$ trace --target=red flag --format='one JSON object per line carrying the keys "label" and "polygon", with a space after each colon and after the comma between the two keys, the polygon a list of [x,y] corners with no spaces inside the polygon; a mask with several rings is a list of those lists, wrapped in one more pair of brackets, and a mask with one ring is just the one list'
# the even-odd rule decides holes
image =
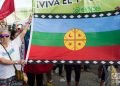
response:
{"label": "red flag", "polygon": [[10,14],[15,11],[14,4],[14,0],[5,0],[3,3],[3,4],[0,10],[0,20],[2,20],[8,16]]}

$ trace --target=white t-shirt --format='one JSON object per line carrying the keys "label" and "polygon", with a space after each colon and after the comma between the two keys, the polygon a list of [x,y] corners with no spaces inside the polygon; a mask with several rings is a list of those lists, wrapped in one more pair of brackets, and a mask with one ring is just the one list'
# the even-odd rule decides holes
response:
{"label": "white t-shirt", "polygon": [[[10,41],[8,47],[6,48],[10,55],[13,61],[20,60],[20,53],[19,49],[22,43],[21,38],[20,40],[20,36],[19,36],[12,41]],[[15,70],[13,66],[14,65],[8,65],[0,64],[0,79],[6,79],[11,77],[15,75]],[[0,59],[1,57],[9,60],[11,59],[9,58],[8,55],[4,49],[2,45],[0,45]],[[20,70],[21,68],[21,66],[20,65],[16,65],[17,69]]]}
{"label": "white t-shirt", "polygon": [[20,56],[23,60],[25,56],[25,45],[24,41],[23,41],[19,50],[20,52]]}

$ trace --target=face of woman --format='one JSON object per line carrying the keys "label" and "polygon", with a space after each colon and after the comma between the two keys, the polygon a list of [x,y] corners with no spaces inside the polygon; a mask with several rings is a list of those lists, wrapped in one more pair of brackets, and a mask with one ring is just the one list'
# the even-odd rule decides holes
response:
{"label": "face of woman", "polygon": [[18,33],[21,33],[22,29],[23,31],[23,26],[24,25],[20,24],[16,26],[18,27],[16,29]]}
{"label": "face of woman", "polygon": [[10,40],[10,35],[8,31],[5,31],[1,33],[0,36],[1,43],[4,44],[5,42],[5,44],[9,42]]}

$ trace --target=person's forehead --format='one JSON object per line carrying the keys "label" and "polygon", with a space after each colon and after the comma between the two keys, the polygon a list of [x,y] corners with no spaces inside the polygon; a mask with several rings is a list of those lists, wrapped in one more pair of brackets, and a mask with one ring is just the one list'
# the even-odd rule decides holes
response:
{"label": "person's forehead", "polygon": [[9,32],[8,31],[4,31],[0,34],[9,34]]}

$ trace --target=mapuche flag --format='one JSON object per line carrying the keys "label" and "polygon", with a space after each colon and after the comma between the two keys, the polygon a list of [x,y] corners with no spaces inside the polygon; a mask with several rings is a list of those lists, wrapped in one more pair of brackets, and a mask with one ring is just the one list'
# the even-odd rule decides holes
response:
{"label": "mapuche flag", "polygon": [[33,24],[33,28],[31,44],[29,57],[31,57],[28,59],[37,60],[120,60],[120,15],[116,15],[112,16],[100,17],[93,18],[95,17],[90,18],[70,19],[56,19],[38,18],[34,18]]}
{"label": "mapuche flag", "polygon": [[39,60],[46,60],[46,62],[49,60],[67,60],[65,61],[70,60],[70,61],[75,60],[97,60],[120,60],[120,15],[119,6],[120,0],[69,0],[33,0],[33,6],[34,16],[32,29],[31,44],[29,55],[29,60],[38,60],[38,63],[42,61]]}
{"label": "mapuche flag", "polygon": [[14,4],[14,0],[1,0],[0,3],[0,20],[3,20],[5,18],[10,14],[15,11]]}

